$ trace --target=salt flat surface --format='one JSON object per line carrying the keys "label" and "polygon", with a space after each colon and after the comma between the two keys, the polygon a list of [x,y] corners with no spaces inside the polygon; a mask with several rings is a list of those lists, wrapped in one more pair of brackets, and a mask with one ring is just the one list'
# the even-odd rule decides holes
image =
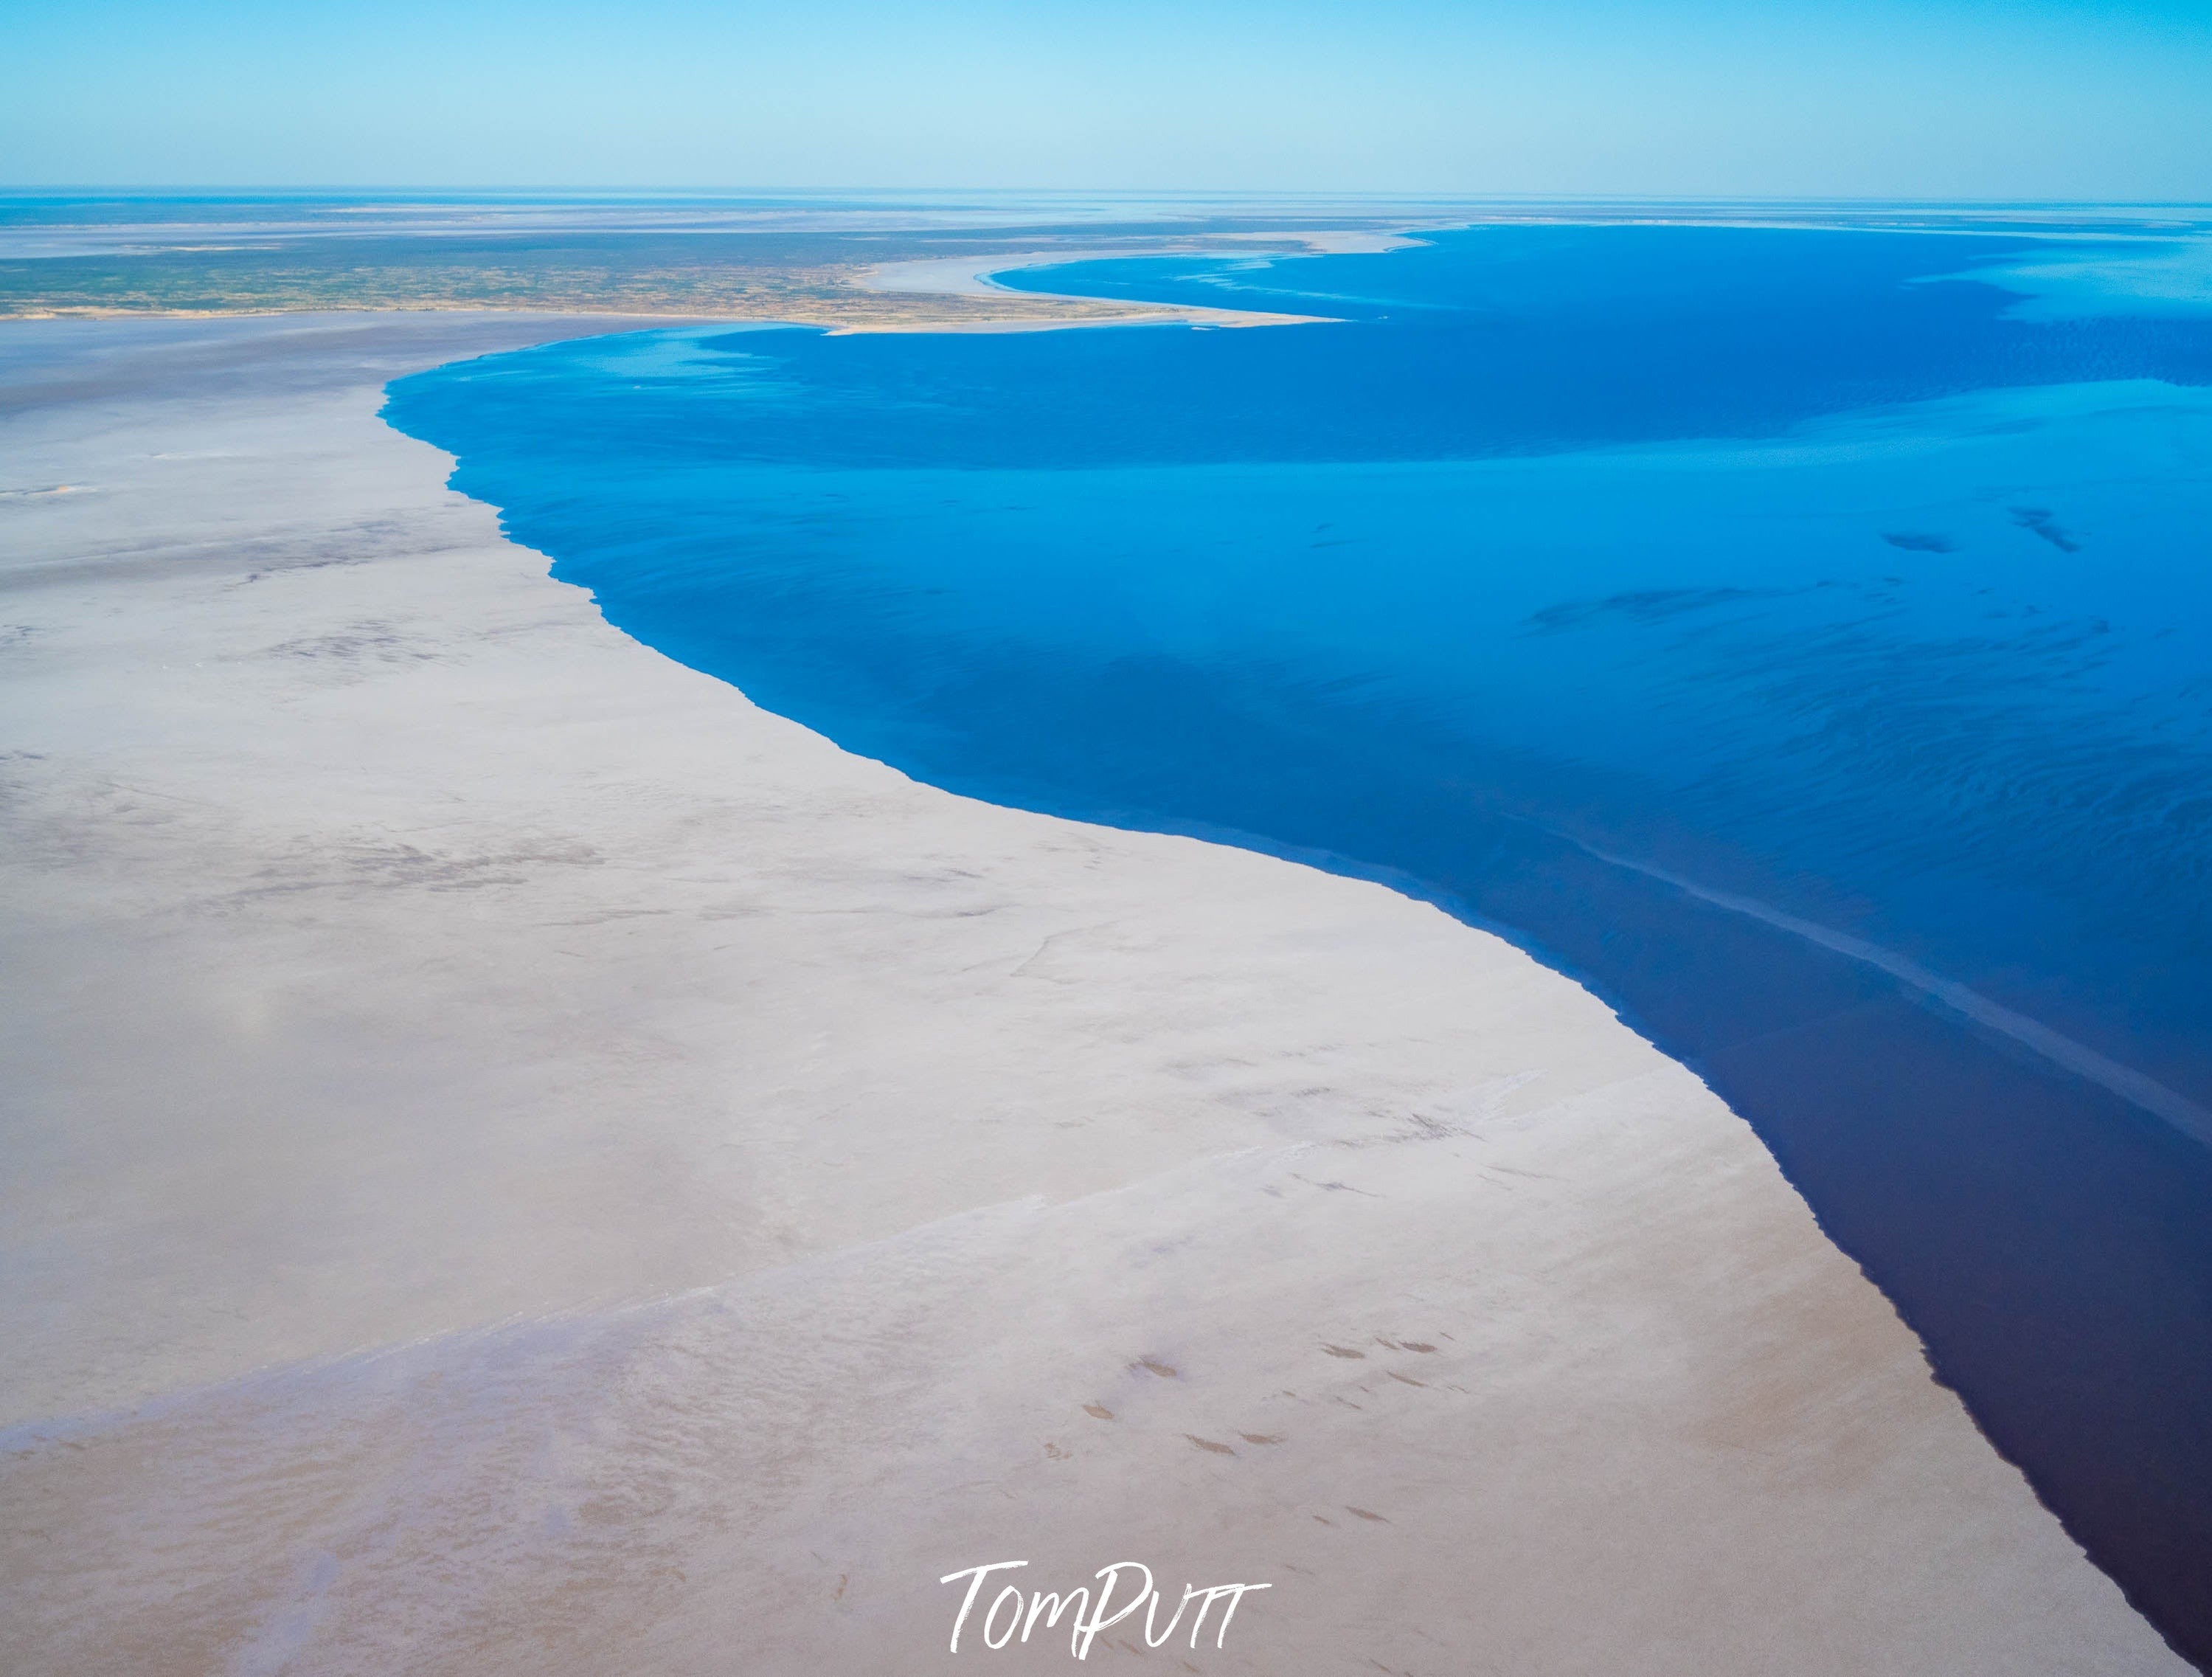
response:
{"label": "salt flat surface", "polygon": [[1583,991],[1496,940],[1380,887],[1182,838],[1117,832],[957,799],[848,753],[626,639],[443,482],[445,459],[374,418],[396,370],[564,329],[558,322],[399,319],[10,329],[3,490],[0,603],[6,1082],[0,1574],[17,1671],[905,1673],[966,1661],[1059,1664],[1065,1641],[948,1654],[956,1568],[1023,1558],[1042,1588],[1134,1558],[1168,1583],[1264,1580],[1221,1650],[1158,1651],[1110,1631],[1094,1655],[1255,1672],[2105,1673],[2184,1670],[1977,1434],[1883,1300],[1828,1243],[1742,1124]]}

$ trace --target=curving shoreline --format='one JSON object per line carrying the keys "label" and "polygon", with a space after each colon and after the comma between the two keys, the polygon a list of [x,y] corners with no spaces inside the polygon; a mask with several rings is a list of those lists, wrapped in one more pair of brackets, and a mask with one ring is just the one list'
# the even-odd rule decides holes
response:
{"label": "curving shoreline", "polygon": [[1747,1127],[1583,991],[1497,941],[1386,890],[1237,851],[1051,820],[951,797],[851,755],[629,641],[442,482],[444,459],[373,417],[396,371],[544,335],[547,321],[457,317],[70,328],[9,366],[9,488],[69,483],[81,493],[9,503],[7,969],[29,999],[7,1026],[14,1119],[0,1571],[24,1669],[604,1670],[911,1670],[950,1624],[941,1573],[1019,1552],[1064,1578],[1132,1554],[1164,1571],[1278,1580],[1243,1611],[1224,1668],[1316,1672],[1468,1650],[1511,1669],[2182,1671],[1980,1437],[1884,1301],[1826,1241]]}
{"label": "curving shoreline", "polygon": [[[1146,305],[1103,302],[1093,296],[1018,290],[1000,284],[995,276],[1027,267],[1054,265],[1080,259],[1085,252],[1065,246],[876,265],[860,274],[860,286],[870,290],[963,299],[1009,299],[1061,305],[1072,311],[1112,308],[1110,315],[1072,312],[1064,320],[1020,314],[1006,319],[934,323],[926,320],[836,326],[832,335],[884,332],[976,332],[1054,330],[1076,326],[1172,323],[1232,328],[1318,323],[1330,317],[1241,308],[1208,308],[1186,304]],[[1397,231],[1212,234],[1201,241],[1167,240],[1152,247],[1115,252],[1121,257],[1133,258],[1194,253],[1230,254],[1239,242],[1279,244],[1291,237],[1305,247],[1299,254],[1378,253],[1407,247],[1428,223],[1412,223]]]}
{"label": "curving shoreline", "polygon": [[[1024,267],[1061,264],[1076,253],[1065,247],[878,265],[862,272],[859,284],[870,291],[963,300],[1000,299],[1057,305],[1069,311],[1060,318],[1030,314],[943,323],[925,320],[833,326],[833,335],[889,332],[1030,332],[1087,326],[1173,324],[1237,328],[1312,323],[1326,317],[1232,308],[1211,308],[1183,304],[1135,305],[1054,293],[1017,290],[997,284],[994,276]],[[1186,242],[1127,253],[1139,256],[1178,253],[1191,247]],[[1389,247],[1386,241],[1370,241],[1378,249]]]}

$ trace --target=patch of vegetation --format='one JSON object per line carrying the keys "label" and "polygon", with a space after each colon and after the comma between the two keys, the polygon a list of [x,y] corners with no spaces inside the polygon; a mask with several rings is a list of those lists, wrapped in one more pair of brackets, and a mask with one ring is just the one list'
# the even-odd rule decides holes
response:
{"label": "patch of vegetation", "polygon": [[[1004,229],[983,235],[803,235],[737,233],[278,237],[116,253],[0,260],[0,317],[98,316],[131,314],[211,314],[323,310],[489,308],[775,319],[856,326],[930,320],[1109,318],[1128,312],[1123,306],[1018,296],[933,296],[873,291],[860,282],[872,265],[1007,250],[1046,235]],[[1125,229],[1118,236],[1085,236],[1069,255],[1107,253],[1141,235]]]}

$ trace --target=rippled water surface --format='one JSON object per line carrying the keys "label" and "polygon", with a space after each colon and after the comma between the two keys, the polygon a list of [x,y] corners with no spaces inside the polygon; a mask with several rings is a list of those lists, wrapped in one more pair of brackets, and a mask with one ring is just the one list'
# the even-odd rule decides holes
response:
{"label": "rippled water surface", "polygon": [[1894,1298],[1990,1435],[2178,1646],[2212,1657],[2212,311],[2189,302],[2197,245],[1990,234],[1555,226],[1471,229],[1385,255],[1104,261],[1009,275],[1017,286],[1333,316],[1326,324],[1237,331],[1171,326],[979,336],[681,330],[568,344],[442,369],[393,386],[389,418],[461,458],[457,479],[631,633],[856,750],[981,798],[1128,825],[1198,832],[1389,880],[1503,932],[1591,985],[1750,1119],[1836,1237]]}

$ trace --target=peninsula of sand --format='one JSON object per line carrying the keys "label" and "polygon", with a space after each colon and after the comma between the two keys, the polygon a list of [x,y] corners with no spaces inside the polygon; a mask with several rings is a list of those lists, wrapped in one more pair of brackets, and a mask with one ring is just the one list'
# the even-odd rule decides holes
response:
{"label": "peninsula of sand", "polygon": [[0,889],[6,1286],[0,1290],[0,1615],[11,1674],[837,1677],[1066,1664],[1067,1622],[994,1650],[975,1620],[951,1651],[962,1568],[1060,1591],[1136,1560],[1165,1589],[1251,1582],[1225,1639],[1149,1646],[1136,1618],[1103,1631],[1088,1659],[1129,1672],[2095,1676],[2185,1670],[1980,1436],[1884,1300],[1829,1243],[1747,1128],[1586,992],[1495,939],[1382,887],[1194,840],[1098,829],[961,800],[855,757],[626,638],[444,481],[451,461],[379,422],[382,384],[405,369],[621,322],[453,314],[11,324],[0,343]]}

